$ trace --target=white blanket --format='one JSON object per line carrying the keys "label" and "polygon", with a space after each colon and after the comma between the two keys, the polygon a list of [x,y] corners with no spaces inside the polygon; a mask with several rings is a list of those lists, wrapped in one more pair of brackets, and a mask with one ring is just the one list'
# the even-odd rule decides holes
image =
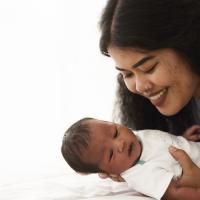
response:
{"label": "white blanket", "polygon": [[87,199],[92,200],[112,200],[110,199],[121,200],[152,200],[152,198],[146,197],[143,196],[128,188],[127,183],[118,183],[108,179],[104,180],[99,178],[98,175],[94,175],[82,176],[72,173],[65,173],[59,173],[52,174],[45,176],[35,177],[31,179],[18,181],[12,183],[2,184],[0,186],[0,200],[79,200]]}

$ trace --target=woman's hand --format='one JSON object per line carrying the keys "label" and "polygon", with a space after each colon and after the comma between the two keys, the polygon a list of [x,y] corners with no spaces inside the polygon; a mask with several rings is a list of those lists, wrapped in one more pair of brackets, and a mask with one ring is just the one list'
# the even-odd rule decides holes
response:
{"label": "woman's hand", "polygon": [[182,135],[184,137],[188,140],[193,141],[195,142],[200,141],[200,125],[194,125],[190,127],[191,128],[186,129]]}
{"label": "woman's hand", "polygon": [[110,178],[114,181],[119,182],[124,182],[124,180],[120,175],[110,174],[102,173],[97,174],[100,176],[98,177],[105,179],[106,178]]}
{"label": "woman's hand", "polygon": [[178,161],[181,166],[183,170],[183,174],[182,175],[178,181],[178,186],[183,187],[183,186],[190,187],[200,187],[200,168],[197,167],[186,153],[184,150],[178,149],[174,147],[170,147],[169,150],[172,156]]}

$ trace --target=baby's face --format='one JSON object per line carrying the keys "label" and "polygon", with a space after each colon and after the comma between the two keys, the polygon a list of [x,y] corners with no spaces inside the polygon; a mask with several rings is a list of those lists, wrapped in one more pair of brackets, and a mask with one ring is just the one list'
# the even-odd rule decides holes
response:
{"label": "baby's face", "polygon": [[120,174],[134,165],[140,156],[141,152],[141,146],[137,138],[132,132],[131,130],[126,127],[116,124],[108,122],[97,120],[89,120],[89,125],[91,129],[91,140],[88,149],[84,151],[83,156],[83,160],[92,164],[97,164],[101,170],[109,174]]}

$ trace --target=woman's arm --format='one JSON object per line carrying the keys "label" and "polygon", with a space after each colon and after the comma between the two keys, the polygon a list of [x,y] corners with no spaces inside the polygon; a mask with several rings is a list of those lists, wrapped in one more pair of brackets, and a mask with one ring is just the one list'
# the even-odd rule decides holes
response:
{"label": "woman's arm", "polygon": [[188,187],[180,187],[178,186],[176,181],[172,180],[167,190],[164,195],[163,194],[162,200],[199,200],[200,198],[200,188]]}
{"label": "woman's arm", "polygon": [[[186,153],[184,150],[178,149],[174,147],[170,147],[169,150],[169,151],[174,158],[178,161],[181,166],[183,170],[183,174],[182,175],[178,181],[177,183],[179,187],[191,187],[200,188],[200,168],[196,166],[190,158]],[[199,198],[200,200],[200,197]]]}

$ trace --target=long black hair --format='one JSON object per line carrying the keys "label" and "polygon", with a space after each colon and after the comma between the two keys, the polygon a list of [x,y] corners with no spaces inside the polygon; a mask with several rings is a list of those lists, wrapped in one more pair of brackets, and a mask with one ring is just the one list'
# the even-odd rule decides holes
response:
{"label": "long black hair", "polygon": [[[103,11],[100,22],[101,37],[100,40],[100,50],[104,55],[109,56],[107,51],[109,44],[118,47],[129,47],[147,50],[154,50],[167,48],[171,49],[180,54],[188,60],[194,72],[200,75],[200,1],[196,0],[180,0],[178,1],[172,0],[108,0],[105,8]],[[119,109],[119,118],[123,124],[135,129],[158,129],[166,131],[170,131],[174,134],[181,135],[184,130],[195,123],[200,123],[195,112],[197,112],[197,105],[193,97],[191,100],[180,112],[173,116],[168,117],[161,115],[152,104],[145,98],[136,94],[131,93],[126,87],[121,74],[118,77],[118,84],[116,105],[116,109]]]}

